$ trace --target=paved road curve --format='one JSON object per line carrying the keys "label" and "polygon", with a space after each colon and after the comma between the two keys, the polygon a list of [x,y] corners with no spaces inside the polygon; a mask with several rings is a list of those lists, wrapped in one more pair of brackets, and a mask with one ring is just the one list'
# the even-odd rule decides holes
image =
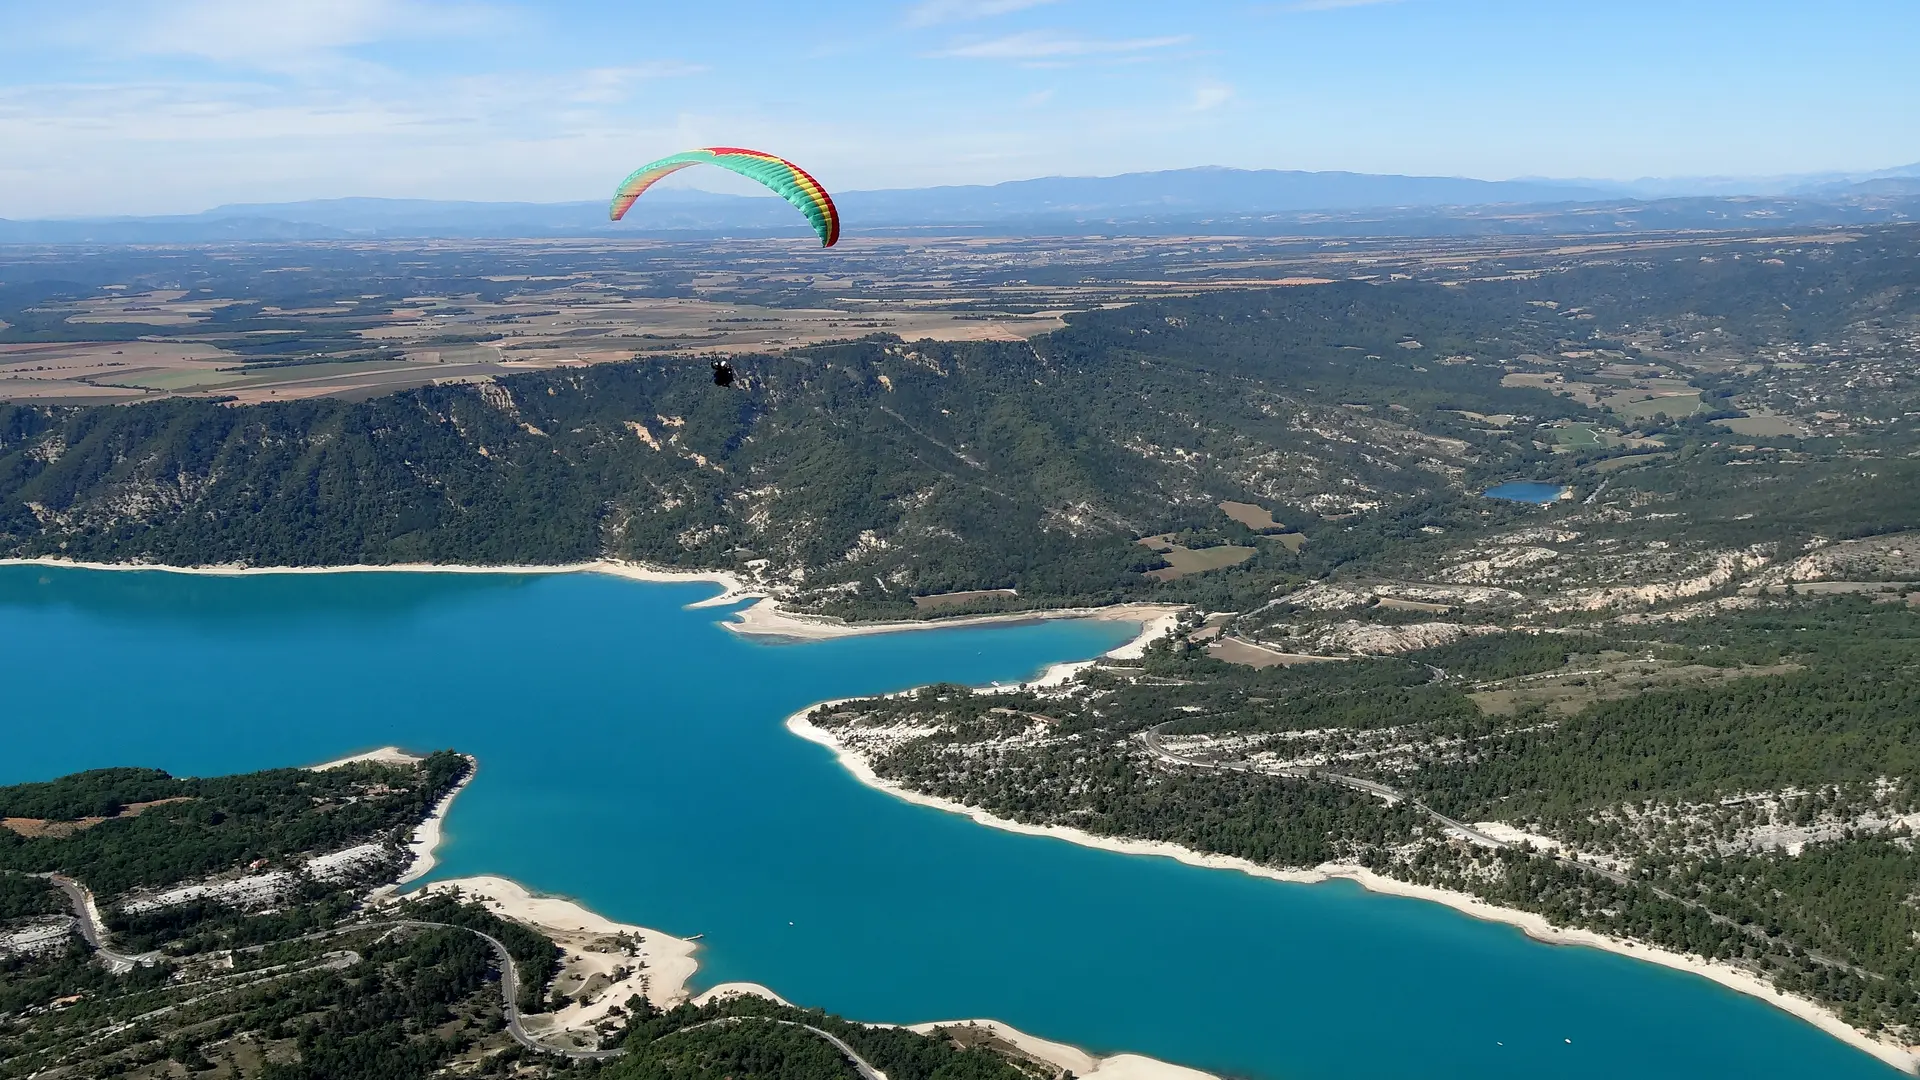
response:
{"label": "paved road curve", "polygon": [[855,1068],[862,1080],[887,1080],[886,1076],[863,1058],[846,1042],[833,1034],[814,1026],[794,1021],[769,1017],[745,1016],[741,1017],[726,1017],[690,1025],[662,1037],[709,1026],[749,1022],[762,1022],[802,1028],[834,1046]]}
{"label": "paved road curve", "polygon": [[[1404,801],[1446,828],[1474,842],[1497,849],[1519,849],[1437,811],[1409,795],[1387,785],[1316,768],[1281,767],[1263,769],[1247,761],[1219,762],[1183,755],[1165,748],[1160,733],[1163,723],[1143,732],[1143,741],[1151,754],[1164,763],[1206,769],[1316,780],[1370,793],[1391,803]],[[1715,924],[1736,929],[1759,941],[1770,941],[1763,927],[1742,924],[1695,901],[1680,897],[1643,880],[1582,861],[1535,848],[1527,848],[1528,854],[1604,878],[1623,886],[1646,888],[1656,896],[1702,913]],[[1811,950],[1803,950],[1807,957],[1823,965],[1847,970],[1864,977],[1877,978],[1881,976]]]}
{"label": "paved road curve", "polygon": [[[575,1060],[605,1060],[622,1055],[625,1050],[582,1050],[553,1047],[540,1043],[524,1029],[517,1002],[519,983],[517,968],[507,947],[496,938],[479,930],[448,924],[405,919],[356,923],[303,937],[313,939],[384,927],[445,928],[470,931],[485,940],[494,951],[502,969],[501,986],[507,1030],[513,1039],[525,1048],[541,1052],[559,1054]],[[77,927],[86,942],[113,973],[124,974],[138,967],[158,962],[160,953],[127,954],[113,950],[110,946],[92,894],[83,884],[59,874],[36,875],[52,882],[67,895]],[[347,965],[328,963],[320,966],[338,969]]]}
{"label": "paved road curve", "polygon": [[106,941],[106,932],[92,894],[83,884],[57,873],[31,875],[49,880],[65,893],[73,910],[75,922],[83,938],[114,974],[125,974],[137,967],[157,963],[159,953],[127,954],[111,950]]}

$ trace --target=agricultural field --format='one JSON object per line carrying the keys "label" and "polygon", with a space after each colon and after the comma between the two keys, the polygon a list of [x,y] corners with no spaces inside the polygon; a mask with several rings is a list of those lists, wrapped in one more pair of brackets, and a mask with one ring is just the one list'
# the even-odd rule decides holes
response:
{"label": "agricultural field", "polygon": [[1473,687],[1469,696],[1483,714],[1502,716],[1537,707],[1563,716],[1575,713],[1598,701],[1621,699],[1655,690],[1719,684],[1741,679],[1784,674],[1799,669],[1794,665],[1711,667],[1613,651],[1571,656],[1563,667],[1552,671],[1481,683]]}
{"label": "agricultural field", "polygon": [[1233,501],[1222,501],[1218,507],[1231,519],[1257,532],[1274,532],[1283,531],[1286,527],[1274,519],[1270,510],[1253,504]]}
{"label": "agricultural field", "polygon": [[1781,437],[1812,437],[1813,431],[1805,422],[1760,408],[1748,409],[1748,416],[1714,421],[1717,425],[1736,434],[1762,438]]}
{"label": "agricultural field", "polygon": [[1221,638],[1208,645],[1206,651],[1210,657],[1231,664],[1258,669],[1336,662],[1343,658],[1283,652],[1235,638]]}
{"label": "agricultural field", "polygon": [[[1348,238],[1174,236],[1110,238],[850,237],[829,253],[789,240],[422,240],[122,249],[99,253],[26,245],[0,249],[0,401],[87,404],[198,396],[248,403],[316,397],[362,398],[416,387],[482,381],[522,372],[670,355],[765,353],[885,332],[909,341],[1020,341],[1059,329],[1072,312],[1225,290],[1402,277],[1452,284],[1529,279],[1532,274],[1639,251],[1742,249],[1754,236],[1650,235],[1629,240],[1574,244],[1548,237]],[[1510,384],[1545,387],[1591,407],[1604,404],[1625,416],[1684,415],[1692,389],[1670,365],[1650,367],[1616,350],[1569,349],[1510,374]],[[1409,339],[1399,347],[1424,368],[1428,347]],[[1480,422],[1504,428],[1511,414],[1476,414]],[[1434,364],[1465,363],[1464,356],[1433,357]]]}
{"label": "agricultural field", "polygon": [[1702,403],[1698,390],[1676,380],[1648,380],[1646,389],[1632,389],[1604,398],[1601,403],[1607,408],[1629,420],[1644,421],[1663,414],[1671,418],[1680,418],[1698,412]]}
{"label": "agricultural field", "polygon": [[1171,581],[1188,576],[1238,565],[1258,554],[1256,548],[1227,544],[1198,548],[1190,548],[1172,543],[1166,535],[1142,538],[1138,543],[1158,553],[1169,565],[1146,572],[1146,576],[1157,581]]}

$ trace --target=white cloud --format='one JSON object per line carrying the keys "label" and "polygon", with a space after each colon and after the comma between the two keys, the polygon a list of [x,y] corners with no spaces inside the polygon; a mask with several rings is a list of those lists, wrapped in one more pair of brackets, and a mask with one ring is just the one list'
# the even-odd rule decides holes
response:
{"label": "white cloud", "polygon": [[1101,39],[1074,37],[1048,31],[1031,31],[953,46],[935,55],[959,58],[1009,60],[1047,60],[1143,52],[1179,45],[1192,39],[1187,36],[1177,36],[1129,39]]}
{"label": "white cloud", "polygon": [[1297,0],[1283,6],[1282,10],[1293,12],[1307,12],[1335,10],[1402,2],[1399,0]]}
{"label": "white cloud", "polygon": [[568,95],[568,99],[576,102],[615,103],[627,100],[636,84],[654,80],[687,77],[705,73],[708,69],[703,65],[665,61],[624,67],[587,69],[574,74],[573,80],[577,85]]}
{"label": "white cloud", "polygon": [[1204,79],[1195,87],[1191,101],[1192,110],[1198,112],[1209,111],[1223,106],[1234,98],[1235,90],[1230,84],[1214,79]]}
{"label": "white cloud", "polygon": [[771,138],[770,127],[752,116],[690,117],[676,102],[686,96],[670,90],[650,109],[626,105],[628,84],[685,68],[663,64],[640,68],[564,73],[415,78],[370,69],[359,79],[337,82],[276,79],[62,83],[0,88],[0,144],[20,151],[0,157],[0,218],[64,214],[191,212],[219,203],[368,194],[407,196],[552,199],[595,196],[633,164],[655,153],[690,145]]}
{"label": "white cloud", "polygon": [[907,11],[906,21],[909,26],[920,27],[952,22],[969,21],[1007,14],[1055,2],[1057,0],[922,0]]}
{"label": "white cloud", "polygon": [[108,51],[128,54],[198,58],[230,65],[274,70],[317,60],[343,49],[381,41],[461,36],[502,25],[502,13],[484,5],[433,0],[183,0],[170,3],[143,2],[130,11],[91,18],[86,35],[88,43]]}

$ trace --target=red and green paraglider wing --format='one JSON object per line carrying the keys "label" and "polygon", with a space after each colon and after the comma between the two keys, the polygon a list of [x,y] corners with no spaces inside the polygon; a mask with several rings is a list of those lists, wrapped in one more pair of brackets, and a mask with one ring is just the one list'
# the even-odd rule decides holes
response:
{"label": "red and green paraglider wing", "polygon": [[610,208],[611,220],[620,220],[642,193],[665,176],[691,166],[703,164],[715,165],[760,182],[800,210],[809,220],[825,246],[834,246],[840,235],[840,219],[830,195],[811,175],[787,160],[760,151],[728,147],[710,147],[671,155],[642,166],[620,183]]}

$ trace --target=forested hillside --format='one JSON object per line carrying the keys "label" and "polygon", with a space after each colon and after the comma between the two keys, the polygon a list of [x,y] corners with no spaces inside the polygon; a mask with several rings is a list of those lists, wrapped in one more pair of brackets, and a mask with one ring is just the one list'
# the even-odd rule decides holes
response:
{"label": "forested hillside", "polygon": [[[1054,1075],[1008,1047],[969,1047],[947,1037],[863,1025],[750,997],[662,1009],[636,994],[613,1006],[603,1030],[572,1054],[508,1028],[510,1003],[523,1016],[571,1003],[559,977],[570,956],[542,931],[456,892],[428,891],[395,902],[380,900],[409,858],[402,843],[438,801],[470,772],[469,759],[444,750],[411,764],[364,763],[206,778],[176,778],[154,769],[102,769],[0,791],[0,1078],[205,1077],[211,1080],[400,1080],[451,1075],[715,1079],[746,1074],[776,1080],[854,1080],[856,1066],[809,1026],[834,1035],[897,1080],[1034,1080]],[[634,941],[616,938],[592,944],[633,956]],[[101,921],[83,918],[77,897],[91,897]],[[576,994],[607,993],[576,980],[564,984]]]}
{"label": "forested hillside", "polygon": [[[821,711],[818,725],[889,779],[1021,820],[1162,840],[1282,867],[1356,867],[1734,965],[1891,1040],[1920,1041],[1920,794],[1920,299],[1911,229],[1695,245],[1688,238],[1517,267],[1497,258],[1427,266],[1418,277],[1225,292],[1086,310],[1031,341],[948,343],[880,336],[737,359],[739,386],[714,388],[701,357],[673,354],[341,401],[234,406],[185,399],[114,408],[0,407],[0,549],[9,555],[188,564],[565,563],[606,557],[732,571],[792,605],[858,618],[1152,598],[1186,605],[1179,627],[1135,662],[1105,661],[1060,687],[979,693],[952,686]],[[709,1027],[688,1053],[649,1015],[632,1024],[628,1069],[724,1075],[752,1069],[738,1030]],[[130,836],[112,803],[174,798],[171,779],[127,773],[111,799],[83,785],[4,794],[26,810],[99,815]],[[0,908],[30,919],[59,903],[37,880],[0,877]],[[1481,497],[1487,484],[1524,479],[1539,504]],[[143,941],[183,940],[164,918],[122,923]],[[776,1040],[795,1062],[829,1063],[789,1031]],[[103,869],[129,883],[158,881],[131,858]],[[192,802],[158,806],[155,821],[193,821]]]}
{"label": "forested hillside", "polygon": [[1134,538],[1187,526],[1227,526],[1214,505],[1225,498],[1264,501],[1291,523],[1396,505],[1538,457],[1529,440],[1476,429],[1458,410],[1556,417],[1581,410],[1541,390],[1503,388],[1501,360],[1554,343],[1556,330],[1526,305],[1481,300],[1432,286],[1345,283],[1169,301],[1074,316],[1070,328],[1030,343],[908,343],[883,338],[742,360],[744,390],[720,391],[686,360],[647,360],[413,391],[359,403],[320,400],[235,408],[177,400],[116,409],[0,408],[0,541],[11,554],[180,564],[559,563],[607,557],[751,571],[841,611],[905,611],[908,596],[962,589],[1016,588],[1032,602],[1104,601],[1148,588],[1138,572],[1159,564]]}

